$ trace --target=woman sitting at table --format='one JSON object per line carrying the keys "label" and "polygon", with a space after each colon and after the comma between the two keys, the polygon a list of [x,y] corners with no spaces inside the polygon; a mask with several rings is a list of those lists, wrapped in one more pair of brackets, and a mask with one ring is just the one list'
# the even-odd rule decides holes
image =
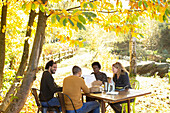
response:
{"label": "woman sitting at table", "polygon": [[[115,88],[116,90],[128,88],[131,88],[130,81],[129,83],[128,71],[124,68],[120,62],[117,62],[113,64],[112,67],[113,76],[113,80],[115,83]],[[122,108],[121,105],[121,104],[127,102],[125,101],[121,102],[115,103],[109,103],[112,108],[115,112],[116,113],[121,113]],[[134,101],[132,98],[131,102]]]}

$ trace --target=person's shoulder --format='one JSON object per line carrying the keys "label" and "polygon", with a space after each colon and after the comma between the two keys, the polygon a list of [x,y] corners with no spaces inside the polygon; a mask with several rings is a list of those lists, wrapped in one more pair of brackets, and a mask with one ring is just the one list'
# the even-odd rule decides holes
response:
{"label": "person's shoulder", "polygon": [[44,71],[43,74],[43,76],[50,76],[51,75],[48,71]]}
{"label": "person's shoulder", "polygon": [[64,78],[65,79],[69,79],[73,77],[71,75]]}
{"label": "person's shoulder", "polygon": [[123,72],[122,74],[121,72],[121,75],[128,76],[128,73],[127,72]]}
{"label": "person's shoulder", "polygon": [[105,75],[107,74],[103,72],[99,72],[103,75]]}

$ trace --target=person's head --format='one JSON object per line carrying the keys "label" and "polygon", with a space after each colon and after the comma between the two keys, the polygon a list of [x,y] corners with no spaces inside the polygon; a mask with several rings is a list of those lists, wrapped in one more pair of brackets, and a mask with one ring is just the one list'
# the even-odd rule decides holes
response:
{"label": "person's head", "polygon": [[45,69],[46,69],[52,74],[54,74],[56,72],[57,68],[57,63],[52,60],[51,60],[48,62],[47,63],[45,67]]}
{"label": "person's head", "polygon": [[77,66],[74,66],[72,69],[72,70],[73,75],[79,76],[80,77],[82,73],[81,68]]}
{"label": "person's head", "polygon": [[99,62],[94,62],[93,61],[92,66],[94,73],[98,73],[101,68],[101,66]]}
{"label": "person's head", "polygon": [[118,76],[122,73],[128,72],[126,70],[120,62],[117,62],[112,65],[112,70],[113,74],[117,74]]}

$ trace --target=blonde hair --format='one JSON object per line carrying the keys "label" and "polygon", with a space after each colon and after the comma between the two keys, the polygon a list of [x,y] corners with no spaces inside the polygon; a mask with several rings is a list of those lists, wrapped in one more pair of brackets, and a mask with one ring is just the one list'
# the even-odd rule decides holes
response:
{"label": "blonde hair", "polygon": [[[125,68],[126,67],[122,67],[124,66],[119,62],[115,62],[117,63],[112,64],[112,67],[114,67],[118,69],[117,76],[119,77],[121,75],[125,75],[125,72],[129,73],[128,72]],[[113,74],[113,78],[115,75],[116,74]]]}

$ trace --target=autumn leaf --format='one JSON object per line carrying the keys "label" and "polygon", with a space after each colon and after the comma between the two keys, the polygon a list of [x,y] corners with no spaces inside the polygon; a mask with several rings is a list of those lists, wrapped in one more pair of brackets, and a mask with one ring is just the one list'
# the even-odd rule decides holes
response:
{"label": "autumn leaf", "polygon": [[6,30],[6,26],[4,24],[3,26],[2,33],[5,33]]}
{"label": "autumn leaf", "polygon": [[79,20],[84,24],[86,24],[86,20],[85,19],[82,15],[78,15]]}

